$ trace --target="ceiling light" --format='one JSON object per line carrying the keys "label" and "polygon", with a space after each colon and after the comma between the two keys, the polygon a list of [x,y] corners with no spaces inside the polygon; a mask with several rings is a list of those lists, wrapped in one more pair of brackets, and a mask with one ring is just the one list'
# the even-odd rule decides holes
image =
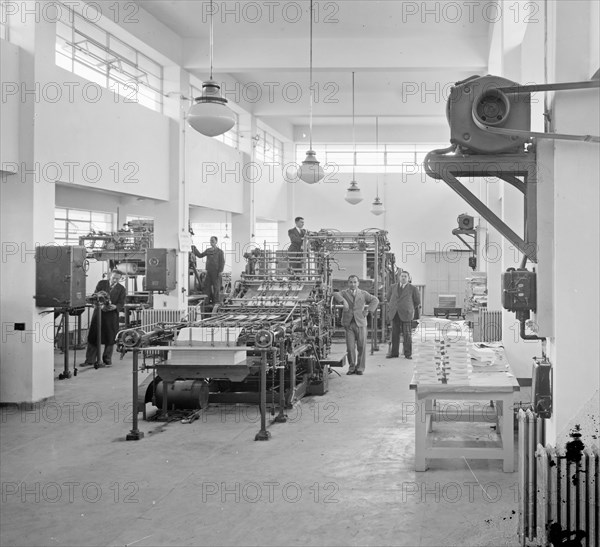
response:
{"label": "ceiling light", "polygon": [[227,105],[228,100],[220,96],[220,87],[213,79],[213,1],[211,0],[210,15],[210,77],[208,81],[203,82],[202,89],[202,96],[195,98],[195,102],[189,110],[187,118],[189,125],[197,131],[207,136],[212,137],[220,135],[231,129],[236,124],[236,115]]}
{"label": "ceiling light", "polygon": [[352,72],[352,118],[353,140],[354,147],[353,160],[353,178],[346,193],[345,200],[350,204],[354,205],[362,201],[363,198],[359,187],[355,179],[356,153],[355,123],[355,111],[354,80],[354,72]]}
{"label": "ceiling light", "polygon": [[[384,205],[379,197],[379,170],[377,170],[376,177],[376,195],[375,199],[372,204],[371,213],[378,216],[384,213],[385,211]],[[378,157],[378,117],[376,117],[376,153]],[[385,160],[384,163],[385,166]]]}
{"label": "ceiling light", "polygon": [[362,194],[357,182],[354,180],[352,180],[348,189],[346,193],[345,200],[349,203],[353,205],[357,204],[363,200]]}
{"label": "ceiling light", "polygon": [[372,204],[371,213],[377,216],[382,215],[385,211],[384,206],[379,197],[376,197]]}
{"label": "ceiling light", "polygon": [[313,0],[310,0],[310,70],[309,103],[310,107],[309,112],[309,129],[310,145],[305,159],[298,170],[298,175],[301,180],[307,183],[312,184],[321,180],[324,176],[324,171],[317,159],[312,146],[312,132],[313,110],[313,85],[312,76],[313,54]]}

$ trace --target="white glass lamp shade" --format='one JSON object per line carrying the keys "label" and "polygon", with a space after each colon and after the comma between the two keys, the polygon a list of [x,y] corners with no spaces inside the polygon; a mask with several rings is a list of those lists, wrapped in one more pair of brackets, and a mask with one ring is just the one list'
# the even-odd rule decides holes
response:
{"label": "white glass lamp shade", "polygon": [[196,98],[194,103],[188,113],[187,121],[192,128],[206,136],[212,137],[220,135],[231,129],[236,124],[236,118],[235,114],[227,105],[228,100],[220,96],[220,86],[211,79],[203,83],[203,92],[201,97]]}
{"label": "white glass lamp shade", "polygon": [[384,206],[379,197],[376,197],[372,205],[371,212],[373,214],[377,216],[382,215],[385,211]]}
{"label": "white glass lamp shade", "polygon": [[314,150],[308,150],[304,161],[298,170],[298,177],[304,182],[311,184],[319,182],[324,176],[324,171],[316,157]]}
{"label": "white glass lamp shade", "polygon": [[357,182],[353,180],[350,184],[350,186],[347,190],[345,200],[349,203],[353,205],[357,204],[363,200],[362,194],[360,189],[358,186]]}

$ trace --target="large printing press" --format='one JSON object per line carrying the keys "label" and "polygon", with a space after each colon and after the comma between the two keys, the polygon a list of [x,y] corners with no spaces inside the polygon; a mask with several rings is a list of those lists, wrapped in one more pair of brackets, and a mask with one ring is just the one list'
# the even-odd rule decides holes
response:
{"label": "large printing press", "polygon": [[[275,422],[285,422],[285,410],[305,395],[322,395],[328,391],[330,366],[342,366],[345,354],[332,354],[331,346],[339,311],[333,300],[334,286],[354,272],[339,268],[344,254],[362,254],[366,270],[370,263],[371,292],[385,293],[394,276],[395,268],[386,232],[373,230],[355,233],[323,230],[307,234],[301,263],[289,261],[288,252],[257,249],[247,254],[248,266],[222,304],[214,308],[211,314],[199,320],[157,325],[151,330],[125,329],[117,335],[117,349],[122,353],[133,352],[133,384],[134,426],[127,438],[135,441],[143,436],[137,425],[139,411],[146,417],[146,404],[151,403],[158,409],[151,419],[192,421],[210,404],[260,404],[261,429],[256,436],[257,440],[269,439],[269,433],[266,429],[266,414],[269,406]],[[384,333],[383,322],[375,318],[372,323],[371,336],[375,343]],[[142,382],[138,378],[140,373],[148,374]]]}

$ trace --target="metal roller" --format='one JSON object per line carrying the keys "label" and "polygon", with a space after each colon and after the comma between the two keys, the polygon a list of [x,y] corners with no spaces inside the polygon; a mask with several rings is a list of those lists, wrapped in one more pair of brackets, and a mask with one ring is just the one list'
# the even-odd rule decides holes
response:
{"label": "metal roller", "polygon": [[[209,391],[209,384],[204,380],[178,380],[171,383],[167,383],[167,398],[169,409],[187,410],[198,409],[202,409],[208,407]],[[162,409],[163,401],[163,382],[161,381],[156,384],[156,406]]]}

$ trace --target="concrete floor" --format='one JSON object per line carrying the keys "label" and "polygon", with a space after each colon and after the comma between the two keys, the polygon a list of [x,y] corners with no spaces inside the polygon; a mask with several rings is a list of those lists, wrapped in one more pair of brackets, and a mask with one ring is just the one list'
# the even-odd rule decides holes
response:
{"label": "concrete floor", "polygon": [[[131,426],[131,353],[107,369],[82,368],[75,378],[55,382],[55,400],[29,411],[12,407],[1,407],[1,546],[43,546],[66,545],[97,546],[278,545],[517,546],[517,473],[502,473],[501,460],[431,460],[427,473],[413,471],[414,439],[413,393],[409,389],[413,363],[402,358],[386,361],[384,348],[368,358],[364,377],[332,374],[327,395],[307,397],[288,412],[289,422],[270,426],[272,437],[267,443],[253,441],[260,425],[256,407],[210,407],[202,418],[190,424],[139,422],[145,438],[139,441],[124,441]],[[460,429],[475,439],[495,436],[488,424],[439,424],[435,430],[452,439]],[[56,351],[56,375],[62,371],[63,356]]]}

